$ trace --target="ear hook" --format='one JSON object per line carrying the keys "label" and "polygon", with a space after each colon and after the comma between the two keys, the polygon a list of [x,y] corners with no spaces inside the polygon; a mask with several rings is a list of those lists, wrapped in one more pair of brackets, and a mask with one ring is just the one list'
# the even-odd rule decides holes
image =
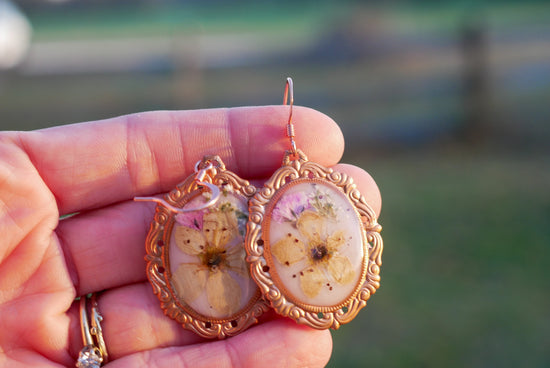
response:
{"label": "ear hook", "polygon": [[290,138],[291,152],[294,156],[297,152],[296,144],[294,139],[295,135],[293,121],[292,123],[293,106],[294,102],[293,91],[293,82],[292,78],[288,77],[287,76],[285,88],[284,95],[283,105],[286,105],[289,96],[289,104],[290,108],[288,121],[287,124],[287,136]]}
{"label": "ear hook", "polygon": [[185,213],[190,212],[197,211],[208,208],[212,206],[216,203],[220,196],[220,192],[219,188],[215,185],[207,182],[202,182],[208,170],[210,170],[214,168],[213,164],[210,161],[207,167],[203,169],[199,169],[199,165],[201,162],[200,160],[195,166],[195,173],[196,171],[195,181],[198,185],[205,186],[209,188],[211,193],[211,198],[206,202],[196,207],[188,208],[179,208],[172,205],[163,199],[156,197],[134,197],[134,201],[143,202],[154,202],[158,203],[162,205],[172,212],[181,213]]}

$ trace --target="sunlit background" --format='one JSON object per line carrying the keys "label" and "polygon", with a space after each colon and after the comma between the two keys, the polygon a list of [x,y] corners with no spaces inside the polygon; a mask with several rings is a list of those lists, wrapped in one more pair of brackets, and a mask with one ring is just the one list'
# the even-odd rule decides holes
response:
{"label": "sunlit background", "polygon": [[285,76],[294,77],[295,102],[325,112],[341,125],[347,144],[344,160],[368,170],[380,185],[385,205],[380,219],[385,243],[381,288],[353,322],[334,332],[334,352],[328,367],[549,367],[550,359],[550,3],[543,1],[493,1],[487,6],[478,1],[203,1],[193,0],[89,1],[0,0],[0,130],[25,130],[105,118],[144,110],[201,108],[281,103]]}

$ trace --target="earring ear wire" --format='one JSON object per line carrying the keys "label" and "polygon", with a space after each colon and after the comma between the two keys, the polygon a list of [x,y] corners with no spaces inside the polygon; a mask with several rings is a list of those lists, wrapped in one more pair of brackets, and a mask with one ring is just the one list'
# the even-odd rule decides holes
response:
{"label": "earring ear wire", "polygon": [[294,139],[295,137],[294,125],[292,121],[293,111],[294,98],[293,91],[293,81],[291,77],[287,77],[286,81],[284,94],[283,105],[287,105],[288,96],[289,98],[289,107],[290,105],[289,114],[287,125],[287,136],[289,137],[291,149],[291,155],[297,155],[297,149],[296,144]]}
{"label": "earring ear wire", "polygon": [[202,204],[195,207],[189,208],[179,208],[172,205],[163,199],[156,197],[134,197],[134,201],[141,202],[155,202],[162,205],[171,211],[177,213],[186,213],[190,212],[199,211],[213,206],[218,200],[220,196],[220,191],[218,187],[214,184],[203,181],[208,172],[214,168],[214,166],[210,161],[207,168],[199,169],[199,164],[203,161],[198,161],[195,166],[195,181],[198,186],[204,186],[209,188],[211,193],[211,198],[206,202]]}

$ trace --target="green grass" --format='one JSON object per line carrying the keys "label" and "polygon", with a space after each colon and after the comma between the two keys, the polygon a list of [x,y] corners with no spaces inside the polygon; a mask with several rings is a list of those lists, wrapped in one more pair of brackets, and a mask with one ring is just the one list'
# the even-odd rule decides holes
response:
{"label": "green grass", "polygon": [[383,260],[381,289],[372,297],[367,306],[352,323],[333,333],[335,349],[329,367],[497,367],[514,366],[543,367],[549,365],[550,297],[548,290],[550,255],[550,161],[544,157],[521,157],[483,152],[469,153],[459,152],[409,153],[405,156],[365,160],[348,158],[370,171],[378,182],[382,191],[384,203],[381,219],[385,244]]}

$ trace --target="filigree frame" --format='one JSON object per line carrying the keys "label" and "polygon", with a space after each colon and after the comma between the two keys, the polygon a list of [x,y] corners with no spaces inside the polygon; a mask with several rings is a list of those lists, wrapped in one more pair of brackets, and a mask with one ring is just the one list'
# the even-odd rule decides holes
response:
{"label": "filigree frame", "polygon": [[[337,329],[343,324],[350,322],[366,304],[368,299],[380,287],[380,272],[383,243],[380,233],[382,228],[377,222],[376,214],[356,187],[352,178],[348,175],[309,161],[299,150],[295,160],[290,160],[291,153],[287,152],[282,167],[278,169],[249,202],[249,219],[245,248],[248,255],[247,260],[251,266],[251,274],[265,297],[279,314],[293,319],[299,323],[318,329]],[[266,253],[270,246],[267,239],[263,235],[263,229],[270,224],[270,202],[284,186],[291,185],[297,181],[312,181],[323,182],[336,187],[351,203],[359,216],[362,227],[364,256],[362,274],[352,294],[345,301],[329,306],[317,306],[300,302],[282,285],[278,285],[272,274],[270,254]]]}
{"label": "filigree frame", "polygon": [[[169,244],[175,221],[175,214],[159,203],[156,208],[155,214],[146,241],[146,272],[154,293],[159,299],[165,315],[177,321],[185,328],[205,338],[217,338],[221,339],[238,334],[258,321],[258,317],[269,308],[258,289],[245,308],[227,318],[213,318],[199,314],[178,297],[171,282],[171,274],[169,258]],[[242,179],[232,172],[225,170],[225,166],[218,156],[207,156],[202,160],[218,163],[201,181],[211,183],[220,187],[230,184],[236,193],[248,199],[255,194],[256,188],[247,181]],[[204,188],[198,186],[193,174],[164,197],[165,201],[171,205],[180,208],[203,192]]]}

